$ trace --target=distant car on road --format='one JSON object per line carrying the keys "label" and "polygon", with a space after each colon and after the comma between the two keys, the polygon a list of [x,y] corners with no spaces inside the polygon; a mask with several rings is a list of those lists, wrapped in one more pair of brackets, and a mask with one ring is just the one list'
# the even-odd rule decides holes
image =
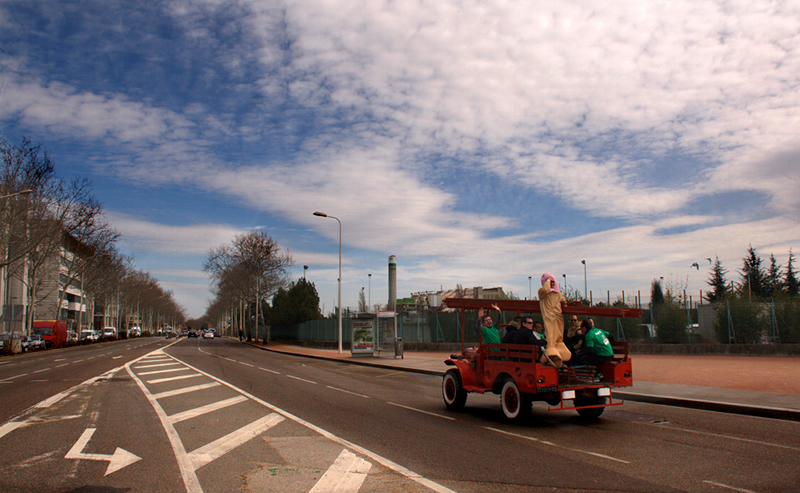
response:
{"label": "distant car on road", "polygon": [[188,331],[187,337],[199,337],[198,331],[194,329],[192,329]]}
{"label": "distant car on road", "polygon": [[214,332],[210,330],[208,330],[203,333],[203,338],[206,339],[212,339],[216,336],[214,336]]}

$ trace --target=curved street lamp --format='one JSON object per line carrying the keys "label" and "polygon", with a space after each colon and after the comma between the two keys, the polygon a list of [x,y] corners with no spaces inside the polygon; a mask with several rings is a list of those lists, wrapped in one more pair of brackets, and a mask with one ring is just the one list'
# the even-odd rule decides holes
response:
{"label": "curved street lamp", "polygon": [[581,260],[582,265],[583,263],[584,269],[584,276],[585,286],[584,295],[584,299],[587,300],[589,299],[588,294],[588,287],[586,271],[586,262],[585,260]]}
{"label": "curved street lamp", "polygon": [[329,215],[325,213],[317,211],[312,214],[316,216],[336,219],[339,224],[339,268],[338,291],[338,353],[342,353],[342,323],[341,300],[341,294],[342,276],[341,272],[342,268],[342,244],[341,221],[337,217]]}
{"label": "curved street lamp", "polygon": [[0,199],[10,198],[10,197],[23,195],[27,195],[33,192],[34,191],[30,189],[26,189],[20,191],[2,196],[0,196]]}

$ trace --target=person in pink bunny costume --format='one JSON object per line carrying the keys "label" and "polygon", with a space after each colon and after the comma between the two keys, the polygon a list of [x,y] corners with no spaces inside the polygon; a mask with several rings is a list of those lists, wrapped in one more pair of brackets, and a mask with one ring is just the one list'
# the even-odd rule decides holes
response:
{"label": "person in pink bunny costume", "polygon": [[538,291],[539,303],[544,322],[545,336],[547,343],[545,354],[557,368],[571,359],[571,353],[563,342],[564,326],[562,307],[566,305],[566,299],[562,293],[555,277],[549,273],[544,273],[541,279],[542,286]]}

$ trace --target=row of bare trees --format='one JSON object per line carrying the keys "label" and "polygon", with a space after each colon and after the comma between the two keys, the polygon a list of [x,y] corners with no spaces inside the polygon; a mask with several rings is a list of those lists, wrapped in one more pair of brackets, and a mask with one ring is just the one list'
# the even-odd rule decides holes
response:
{"label": "row of bare trees", "polygon": [[[12,304],[10,282],[14,280],[24,285],[26,305],[23,332],[29,333],[38,310],[58,319],[66,318],[61,308],[68,294],[68,285],[80,289],[81,304],[90,307],[89,313],[94,313],[94,304],[102,300],[105,307],[117,307],[115,313],[118,319],[126,308],[126,319],[117,322],[123,326],[133,313],[139,318],[164,316],[182,322],[184,309],[175,301],[171,292],[166,291],[146,273],[133,269],[132,259],[121,254],[116,245],[121,235],[105,219],[102,206],[92,195],[92,185],[88,180],[79,178],[68,180],[56,176],[53,160],[41,145],[33,145],[29,139],[23,139],[20,145],[13,145],[0,136],[0,270],[2,274],[0,289],[3,308]],[[11,320],[5,312],[3,320]]]}
{"label": "row of bare trees", "polygon": [[[240,333],[246,333],[248,340],[259,338],[258,327],[264,326],[266,305],[265,300],[273,296],[278,290],[288,284],[288,269],[295,264],[290,255],[282,251],[276,241],[264,232],[253,231],[245,234],[235,236],[231,243],[210,250],[203,267],[211,276],[214,287],[215,298],[206,312],[210,320],[231,319]],[[252,327],[245,323],[249,316],[250,306],[254,306],[255,335],[248,329]],[[263,335],[265,343],[269,338],[269,326]]]}

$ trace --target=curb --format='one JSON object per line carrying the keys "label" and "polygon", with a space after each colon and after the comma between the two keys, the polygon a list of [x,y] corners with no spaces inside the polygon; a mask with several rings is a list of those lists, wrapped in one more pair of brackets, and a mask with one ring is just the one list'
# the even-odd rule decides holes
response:
{"label": "curb", "polygon": [[[613,396],[637,402],[670,406],[748,416],[800,422],[800,411],[792,409],[741,405],[741,404],[698,400],[659,395],[635,393],[622,390],[614,390]],[[439,376],[445,375],[442,371],[413,368],[349,359],[328,357],[319,355],[305,354],[266,347],[252,343],[244,342],[254,348],[277,353],[322,360],[374,367],[383,369]]]}
{"label": "curb", "polygon": [[800,422],[800,411],[792,409],[754,406],[714,401],[706,401],[669,396],[646,394],[641,394],[618,390],[613,392],[613,396],[638,402],[718,412],[748,416],[776,419]]}

